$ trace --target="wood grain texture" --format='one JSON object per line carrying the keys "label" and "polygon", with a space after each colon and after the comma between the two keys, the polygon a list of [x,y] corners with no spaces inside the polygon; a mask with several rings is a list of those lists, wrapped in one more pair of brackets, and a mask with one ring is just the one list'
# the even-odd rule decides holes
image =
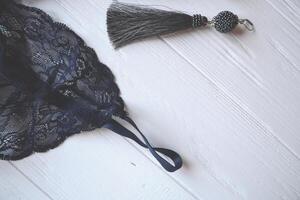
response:
{"label": "wood grain texture", "polygon": [[[300,199],[300,72],[300,32],[299,21],[300,5],[298,0],[250,0],[246,1],[216,0],[207,1],[201,0],[172,1],[154,0],[126,0],[149,5],[163,5],[192,14],[196,11],[207,16],[213,16],[221,10],[228,9],[255,22],[256,31],[251,33],[238,30],[231,34],[224,35],[208,29],[154,38],[127,46],[117,51],[113,50],[107,37],[105,22],[106,10],[111,1],[82,0],[25,0],[26,4],[42,8],[57,20],[65,23],[77,32],[98,53],[100,60],[108,65],[114,73],[129,111],[144,132],[154,144],[171,148],[181,153],[185,161],[184,169],[172,174],[165,173],[151,157],[149,153],[132,143],[102,129],[72,137],[60,147],[45,154],[37,154],[27,159],[13,163],[13,167],[4,162],[0,162],[0,168],[15,172],[0,181],[0,186],[5,185],[5,180],[9,180],[8,189],[15,179],[25,180],[18,185],[18,191],[10,190],[12,197],[27,196],[34,190],[52,199],[130,199],[263,199],[280,199],[295,200]],[[33,188],[29,189],[25,181],[29,179]],[[39,195],[30,199],[42,199]]]}

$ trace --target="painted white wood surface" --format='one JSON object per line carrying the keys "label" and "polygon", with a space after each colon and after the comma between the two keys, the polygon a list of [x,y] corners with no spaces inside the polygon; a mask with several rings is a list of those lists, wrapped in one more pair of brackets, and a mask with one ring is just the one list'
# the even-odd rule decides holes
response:
{"label": "painted white wood surface", "polygon": [[114,73],[129,111],[140,127],[154,144],[174,149],[184,157],[185,167],[176,173],[166,173],[147,152],[135,144],[108,131],[102,129],[69,138],[63,145],[45,154],[38,154],[23,160],[11,163],[0,161],[0,200],[28,199],[34,200],[45,199],[74,200],[89,199],[93,200],[146,199],[180,200],[199,199],[250,199],[274,200],[279,199],[296,200],[300,199],[300,34],[300,0],[253,0],[243,1],[221,0],[126,0],[151,5],[162,5],[191,13],[198,12],[211,17],[223,9],[232,10],[241,16],[251,19],[255,24],[257,30],[253,33],[238,31],[232,34],[224,35],[211,30],[206,30],[172,35],[147,40],[133,44],[116,51],[111,46],[106,34],[105,13],[111,0],[24,0],[26,4],[39,7],[46,11],[58,21],[64,22],[73,29],[92,47],[97,51],[99,58],[111,68]]}

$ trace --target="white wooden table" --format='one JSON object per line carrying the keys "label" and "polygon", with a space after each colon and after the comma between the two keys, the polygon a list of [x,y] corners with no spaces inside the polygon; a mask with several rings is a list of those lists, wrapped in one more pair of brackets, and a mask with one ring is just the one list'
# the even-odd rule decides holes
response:
{"label": "white wooden table", "polygon": [[177,150],[184,157],[185,166],[176,173],[166,173],[151,156],[149,152],[131,142],[109,131],[101,129],[71,137],[59,147],[44,154],[37,154],[17,162],[8,162],[0,161],[0,200],[11,200],[145,200],[242,200],[300,200],[300,194],[300,0],[249,0],[245,1],[229,0],[126,0],[149,5],[163,5],[192,14],[196,12],[209,16],[213,16],[222,10],[230,10],[254,22],[256,29],[255,33],[237,31],[232,34],[221,34],[213,30],[206,30],[166,36],[147,40],[130,45],[116,51],[111,46],[106,33],[106,10],[112,0],[25,0],[26,4],[42,8],[57,20],[65,23],[77,32],[87,43],[97,51],[99,58],[111,68],[115,75],[125,101],[132,116],[153,144]]}

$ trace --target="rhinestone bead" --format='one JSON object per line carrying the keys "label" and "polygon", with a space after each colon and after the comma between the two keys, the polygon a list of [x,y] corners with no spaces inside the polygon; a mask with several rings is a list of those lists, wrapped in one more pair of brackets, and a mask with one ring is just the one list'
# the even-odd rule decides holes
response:
{"label": "rhinestone bead", "polygon": [[237,25],[239,21],[238,16],[233,13],[229,11],[223,11],[218,14],[218,15],[213,18],[214,24],[215,29],[220,32],[222,33],[226,33],[232,31]]}

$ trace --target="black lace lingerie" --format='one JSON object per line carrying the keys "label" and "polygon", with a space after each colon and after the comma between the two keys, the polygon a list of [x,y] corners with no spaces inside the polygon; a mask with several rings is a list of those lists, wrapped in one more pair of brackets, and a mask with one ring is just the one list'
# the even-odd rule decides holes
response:
{"label": "black lace lingerie", "polygon": [[[49,15],[39,9],[18,4],[10,0],[0,0],[0,160],[16,160],[24,158],[35,152],[43,152],[56,147],[64,141],[68,136],[102,127],[107,128],[123,136],[130,138],[142,146],[149,149],[151,153],[167,171],[175,171],[182,166],[182,161],[179,155],[174,151],[162,148],[154,148],[129,117],[124,108],[124,103],[120,96],[120,91],[114,80],[114,76],[108,67],[99,61],[94,50],[87,46],[79,36],[63,24],[54,22]],[[141,139],[118,122],[116,118],[124,120],[135,128],[140,135]],[[168,162],[168,158],[173,162]]]}

